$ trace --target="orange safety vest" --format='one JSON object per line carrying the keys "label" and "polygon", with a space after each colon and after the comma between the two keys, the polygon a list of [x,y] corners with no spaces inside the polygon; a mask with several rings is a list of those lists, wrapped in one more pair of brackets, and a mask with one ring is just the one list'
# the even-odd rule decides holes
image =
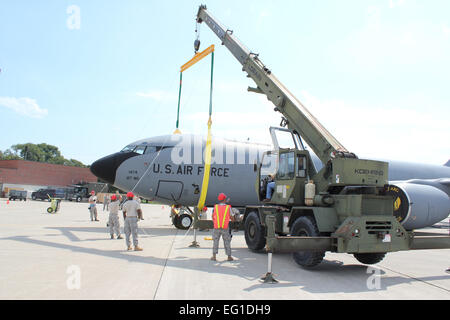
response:
{"label": "orange safety vest", "polygon": [[213,216],[214,228],[217,229],[227,229],[229,224],[230,218],[230,214],[231,206],[229,205],[218,205],[216,204],[214,208]]}

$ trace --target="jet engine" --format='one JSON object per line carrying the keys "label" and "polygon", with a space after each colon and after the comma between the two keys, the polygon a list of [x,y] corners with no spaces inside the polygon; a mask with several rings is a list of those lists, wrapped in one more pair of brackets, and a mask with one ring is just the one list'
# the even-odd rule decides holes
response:
{"label": "jet engine", "polygon": [[389,185],[388,194],[394,196],[394,215],[406,230],[412,230],[427,227],[432,225],[447,218],[450,212],[450,198],[445,192],[433,186],[421,184],[417,184],[405,182],[400,182]]}

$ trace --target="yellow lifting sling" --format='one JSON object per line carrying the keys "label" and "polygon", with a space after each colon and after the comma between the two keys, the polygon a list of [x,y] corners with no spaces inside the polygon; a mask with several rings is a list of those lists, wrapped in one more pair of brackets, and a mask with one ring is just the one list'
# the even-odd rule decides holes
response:
{"label": "yellow lifting sling", "polygon": [[174,134],[180,133],[179,127],[179,115],[181,95],[182,81],[182,73],[190,67],[211,53],[211,69],[210,92],[209,114],[208,125],[208,132],[205,150],[205,167],[201,191],[200,197],[197,206],[198,210],[202,210],[206,199],[210,175],[211,159],[211,139],[212,141],[211,132],[211,126],[212,122],[211,118],[212,112],[212,100],[213,78],[214,54],[214,45],[212,45],[200,53],[196,53],[193,58],[183,65],[181,66],[180,73],[180,82],[178,104],[177,116],[176,129]]}

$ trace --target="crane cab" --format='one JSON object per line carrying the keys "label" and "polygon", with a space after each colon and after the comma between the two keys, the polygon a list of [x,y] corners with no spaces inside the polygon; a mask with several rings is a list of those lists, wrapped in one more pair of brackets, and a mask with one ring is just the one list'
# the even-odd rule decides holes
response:
{"label": "crane cab", "polygon": [[257,183],[258,192],[260,201],[269,203],[289,206],[300,205],[304,205],[304,194],[305,184],[316,174],[316,170],[311,159],[309,152],[304,147],[299,135],[288,129],[271,127],[270,130],[275,149],[264,153],[260,164],[258,168]]}

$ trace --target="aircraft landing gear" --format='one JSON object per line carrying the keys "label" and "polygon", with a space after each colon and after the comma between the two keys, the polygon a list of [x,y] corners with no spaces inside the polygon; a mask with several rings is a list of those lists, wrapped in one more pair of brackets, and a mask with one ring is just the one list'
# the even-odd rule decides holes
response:
{"label": "aircraft landing gear", "polygon": [[193,218],[191,214],[183,207],[180,207],[176,213],[175,214],[173,209],[172,208],[171,216],[172,222],[174,226],[178,229],[182,230],[186,230],[190,228],[193,222]]}

